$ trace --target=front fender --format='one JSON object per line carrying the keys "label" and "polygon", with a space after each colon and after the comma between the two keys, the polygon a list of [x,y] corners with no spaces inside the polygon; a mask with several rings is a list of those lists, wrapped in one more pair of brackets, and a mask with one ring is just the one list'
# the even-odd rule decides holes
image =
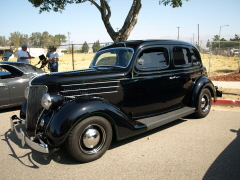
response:
{"label": "front fender", "polygon": [[192,84],[190,96],[190,99],[188,103],[188,106],[192,107],[196,107],[198,110],[198,99],[200,94],[202,90],[202,89],[207,88],[210,90],[211,94],[214,99],[215,102],[216,100],[216,91],[214,86],[212,82],[208,77],[204,76],[199,76],[199,77],[195,79],[195,80]]}
{"label": "front fender", "polygon": [[69,134],[72,129],[80,122],[88,117],[93,116],[101,116],[105,118],[109,121],[113,128],[113,130],[116,134],[116,138],[119,140],[127,137],[128,136],[146,131],[146,126],[131,120],[129,116],[124,113],[117,107],[105,100],[100,98],[80,98],[70,102],[66,104],[60,109],[57,111],[51,120],[45,132],[47,137],[48,142],[51,146],[55,146],[55,147],[60,145],[65,141]]}

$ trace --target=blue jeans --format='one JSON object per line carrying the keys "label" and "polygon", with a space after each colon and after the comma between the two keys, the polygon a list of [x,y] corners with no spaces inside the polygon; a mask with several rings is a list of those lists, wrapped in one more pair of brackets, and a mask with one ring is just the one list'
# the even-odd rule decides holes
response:
{"label": "blue jeans", "polygon": [[54,63],[49,62],[48,64],[48,68],[50,71],[51,72],[58,72],[58,62],[54,62]]}

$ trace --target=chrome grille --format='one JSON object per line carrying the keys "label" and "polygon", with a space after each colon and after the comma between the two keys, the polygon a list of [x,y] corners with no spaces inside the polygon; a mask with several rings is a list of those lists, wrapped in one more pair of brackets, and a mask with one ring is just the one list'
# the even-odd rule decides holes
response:
{"label": "chrome grille", "polygon": [[107,82],[98,82],[88,83],[78,84],[62,85],[62,89],[61,94],[66,97],[78,96],[91,95],[95,94],[112,93],[117,92],[117,90],[118,86],[119,88],[118,81],[109,81]]}
{"label": "chrome grille", "polygon": [[29,91],[27,103],[26,122],[26,124],[28,136],[34,136],[35,134],[35,130],[36,124],[42,110],[41,101],[42,96],[47,93],[47,86],[30,86],[29,89]]}

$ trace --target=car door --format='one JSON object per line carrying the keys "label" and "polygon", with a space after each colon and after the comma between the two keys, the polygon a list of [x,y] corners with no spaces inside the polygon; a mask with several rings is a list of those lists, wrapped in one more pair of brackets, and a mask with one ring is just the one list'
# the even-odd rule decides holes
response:
{"label": "car door", "polygon": [[25,100],[24,93],[24,92],[26,88],[29,84],[29,79],[27,75],[23,75],[19,77],[15,77],[7,79],[6,80],[8,84],[9,91],[11,104],[21,104]]}
{"label": "car door", "polygon": [[168,81],[172,75],[170,67],[169,57],[168,46],[162,46],[158,46],[150,47],[143,49],[138,55],[136,64],[134,70],[132,82],[131,87],[132,85],[131,106],[131,111],[133,118],[137,118],[150,115],[162,113],[171,109],[172,93],[173,92],[171,81]]}
{"label": "car door", "polygon": [[8,106],[10,103],[10,97],[8,85],[7,81],[5,79],[1,79],[2,74],[3,75],[0,71],[0,108],[6,106]]}
{"label": "car door", "polygon": [[193,52],[189,46],[177,45],[175,46],[171,46],[171,57],[173,64],[174,67],[172,73],[171,80],[173,84],[174,90],[175,90],[172,95],[173,96],[173,100],[172,102],[174,107],[180,107],[184,106],[183,103],[185,97],[190,86],[192,82],[192,79],[196,77],[201,74],[200,70],[201,66],[201,63],[195,63],[194,56]]}

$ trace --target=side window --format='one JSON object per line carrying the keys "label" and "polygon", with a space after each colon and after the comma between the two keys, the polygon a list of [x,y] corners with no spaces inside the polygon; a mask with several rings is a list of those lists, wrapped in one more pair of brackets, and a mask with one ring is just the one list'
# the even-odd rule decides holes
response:
{"label": "side window", "polygon": [[189,57],[189,50],[188,48],[180,47],[174,47],[173,50],[173,61],[174,65],[178,66],[187,65],[191,64],[192,61],[191,60]]}
{"label": "side window", "polygon": [[154,47],[156,48],[151,48],[143,50],[140,54],[137,59],[137,65],[136,67],[141,70],[155,70],[167,68],[169,64],[169,59],[168,52],[166,48]]}
{"label": "side window", "polygon": [[9,78],[9,77],[11,74],[9,71],[1,67],[0,68],[0,79],[2,79]]}
{"label": "side window", "polygon": [[198,51],[194,48],[190,49],[192,50],[191,57],[191,59],[194,65],[201,65],[201,59]]}

